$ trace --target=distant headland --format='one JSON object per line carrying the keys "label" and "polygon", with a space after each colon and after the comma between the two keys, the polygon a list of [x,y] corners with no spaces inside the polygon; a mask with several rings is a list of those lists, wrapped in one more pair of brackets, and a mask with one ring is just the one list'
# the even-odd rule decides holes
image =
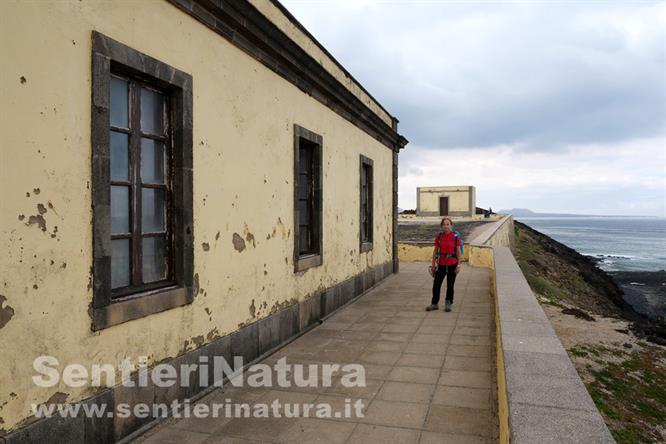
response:
{"label": "distant headland", "polygon": [[498,213],[503,214],[510,214],[515,217],[616,217],[618,216],[601,215],[579,214],[553,213],[543,213],[535,212],[529,209],[519,208],[512,209],[504,209],[499,211]]}

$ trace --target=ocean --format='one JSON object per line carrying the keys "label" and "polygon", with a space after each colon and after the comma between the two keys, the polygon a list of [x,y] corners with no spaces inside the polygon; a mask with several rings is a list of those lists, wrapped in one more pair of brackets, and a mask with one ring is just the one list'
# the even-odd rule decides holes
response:
{"label": "ocean", "polygon": [[666,320],[666,273],[658,270],[666,270],[666,218],[615,217],[516,217],[517,220],[585,255],[599,258],[598,266],[609,273],[624,292],[624,300],[638,312],[652,319],[661,318]]}
{"label": "ocean", "polygon": [[549,236],[582,254],[600,258],[599,267],[606,271],[656,271],[666,269],[666,218],[630,217],[584,217],[516,217],[515,219]]}

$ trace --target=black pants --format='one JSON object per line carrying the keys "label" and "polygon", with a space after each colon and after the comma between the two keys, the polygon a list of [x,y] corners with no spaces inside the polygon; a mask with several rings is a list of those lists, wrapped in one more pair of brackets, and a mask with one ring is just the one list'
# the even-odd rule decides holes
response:
{"label": "black pants", "polygon": [[432,305],[436,305],[439,304],[441,287],[445,277],[447,282],[446,301],[453,303],[454,291],[454,286],[456,275],[455,270],[458,264],[446,266],[442,265],[438,266],[434,279],[432,293]]}

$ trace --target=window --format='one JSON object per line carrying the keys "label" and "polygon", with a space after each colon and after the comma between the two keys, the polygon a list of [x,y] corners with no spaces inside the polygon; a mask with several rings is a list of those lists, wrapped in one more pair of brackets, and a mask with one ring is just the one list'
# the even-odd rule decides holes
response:
{"label": "window", "polygon": [[322,261],[322,192],[321,188],[322,162],[322,137],[295,124],[294,156],[295,160],[294,170],[295,174],[294,183],[294,260],[296,272],[315,266],[321,265]]}
{"label": "window", "polygon": [[114,75],[112,70],[110,81],[110,119],[111,265],[111,277],[112,297],[118,297],[148,289],[173,284],[173,248],[171,223],[173,212],[169,205],[172,199],[169,169],[173,157],[170,153],[169,118],[170,113],[168,99],[164,92],[153,88],[149,84],[125,77]]}
{"label": "window", "polygon": [[360,252],[366,252],[372,249],[373,235],[373,161],[362,155],[360,157]]}
{"label": "window", "polygon": [[193,265],[192,236],[192,81],[191,76],[98,33],[93,32],[92,158],[93,162],[93,331],[188,303],[192,301]]}

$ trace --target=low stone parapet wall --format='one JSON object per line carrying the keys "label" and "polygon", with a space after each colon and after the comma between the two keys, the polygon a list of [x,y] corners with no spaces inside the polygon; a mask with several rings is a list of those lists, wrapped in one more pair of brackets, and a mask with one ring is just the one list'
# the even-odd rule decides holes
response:
{"label": "low stone parapet wall", "polygon": [[505,246],[492,247],[495,276],[494,288],[496,304],[497,361],[501,442],[524,443],[550,442],[555,443],[611,443],[615,442],[549,321],[533,293],[509,248]]}
{"label": "low stone parapet wall", "polygon": [[615,442],[548,319],[529,286],[512,253],[514,242],[514,228],[513,219],[510,215],[482,228],[467,245],[470,266],[490,268],[494,271],[492,287],[495,299],[496,351],[498,398],[498,412],[500,427],[500,442],[523,443],[549,442],[554,443],[611,443]]}
{"label": "low stone parapet wall", "polygon": [[[465,246],[465,258],[471,266],[491,269],[493,295],[495,299],[496,355],[500,443],[615,443],[605,423],[518,265],[511,251],[514,244],[514,219],[509,215],[483,227]],[[430,242],[399,243],[399,257],[401,261],[431,261],[433,247]]]}
{"label": "low stone parapet wall", "polygon": [[[486,224],[472,237],[464,240],[463,256],[462,261],[470,261],[470,265],[479,267],[492,268],[492,246],[497,245],[504,245],[508,246],[513,244],[513,218],[509,215],[499,217],[500,218],[494,222]],[[398,256],[400,261],[407,262],[429,262],[432,260],[433,248],[433,241],[403,241],[398,243]]]}
{"label": "low stone parapet wall", "polygon": [[[431,262],[433,253],[434,246],[432,242],[420,242],[412,241],[410,242],[402,242],[398,243],[398,256],[400,261],[407,262]],[[470,252],[469,248],[465,245],[462,260],[466,262],[469,258]]]}
{"label": "low stone parapet wall", "polygon": [[494,269],[494,259],[493,246],[501,246],[512,247],[514,243],[514,226],[512,216],[508,215],[503,217],[495,222],[483,226],[469,242],[468,253],[469,262],[471,266],[489,268]]}

